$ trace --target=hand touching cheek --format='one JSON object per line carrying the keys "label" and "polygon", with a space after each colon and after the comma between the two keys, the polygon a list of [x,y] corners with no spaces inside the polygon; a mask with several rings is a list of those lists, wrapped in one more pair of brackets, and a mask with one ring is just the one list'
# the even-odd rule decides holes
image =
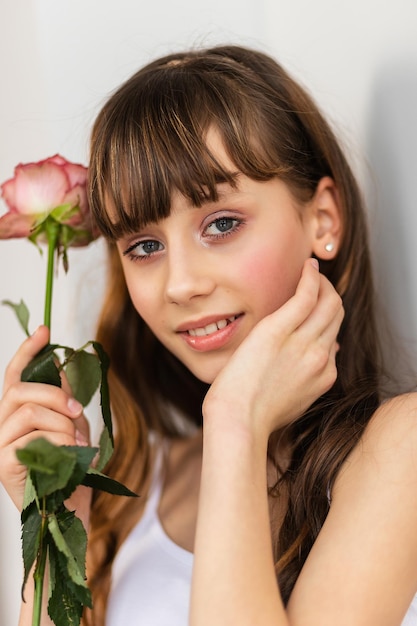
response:
{"label": "hand touching cheek", "polygon": [[327,279],[317,271],[316,261],[309,259],[305,264],[295,295],[276,311],[266,317],[257,324],[216,378],[205,399],[203,407],[204,420],[225,425],[238,426],[267,438],[275,430],[297,419],[317,398],[330,389],[337,377],[335,357],[338,348],[337,336],[343,317],[343,309],[341,299]]}

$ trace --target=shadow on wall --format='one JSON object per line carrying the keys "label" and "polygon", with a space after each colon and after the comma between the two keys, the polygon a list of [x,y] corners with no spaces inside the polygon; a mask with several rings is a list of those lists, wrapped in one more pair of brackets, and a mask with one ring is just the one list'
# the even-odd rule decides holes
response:
{"label": "shadow on wall", "polygon": [[[379,300],[393,331],[397,345],[408,352],[409,364],[417,372],[417,153],[417,59],[387,64],[376,76],[369,112],[368,154],[374,176],[377,196],[375,200],[376,211],[372,213],[370,225],[377,289]],[[391,365],[397,371],[398,364],[386,334],[385,351]]]}

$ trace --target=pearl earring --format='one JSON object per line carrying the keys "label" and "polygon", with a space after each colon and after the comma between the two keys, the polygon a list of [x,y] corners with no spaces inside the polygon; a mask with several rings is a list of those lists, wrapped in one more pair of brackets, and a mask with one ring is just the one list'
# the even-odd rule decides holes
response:
{"label": "pearl earring", "polygon": [[332,252],[334,249],[334,244],[331,242],[330,242],[325,245],[325,250],[328,252]]}

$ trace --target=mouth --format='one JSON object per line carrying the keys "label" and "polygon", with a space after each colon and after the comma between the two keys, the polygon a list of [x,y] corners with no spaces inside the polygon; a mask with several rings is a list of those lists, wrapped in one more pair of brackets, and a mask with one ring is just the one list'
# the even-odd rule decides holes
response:
{"label": "mouth", "polygon": [[236,320],[238,316],[236,315],[227,318],[221,319],[204,326],[196,328],[189,329],[186,331],[189,335],[193,337],[197,337],[208,336],[218,331],[223,329],[230,324]]}
{"label": "mouth", "polygon": [[201,352],[206,352],[221,349],[228,345],[237,332],[244,314],[240,313],[235,315],[226,316],[223,318],[219,318],[212,316],[194,322],[184,323],[177,331],[185,342],[194,350]]}

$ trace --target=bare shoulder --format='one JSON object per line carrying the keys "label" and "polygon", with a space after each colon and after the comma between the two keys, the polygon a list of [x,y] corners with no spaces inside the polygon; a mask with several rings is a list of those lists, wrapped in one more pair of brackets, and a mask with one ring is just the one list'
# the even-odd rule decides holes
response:
{"label": "bare shoulder", "polygon": [[408,393],[391,398],[382,404],[375,412],[364,434],[363,441],[363,445],[367,448],[389,454],[390,449],[398,453],[401,448],[404,451],[408,449],[416,454],[417,450],[417,393]]}
{"label": "bare shoulder", "polygon": [[289,606],[298,623],[316,624],[321,626],[335,624],[400,624],[417,591],[417,394],[408,394],[387,400],[377,409],[360,440],[343,465],[332,488],[329,513],[299,577]]}
{"label": "bare shoulder", "polygon": [[417,393],[409,393],[389,399],[378,408],[371,419],[361,439],[342,468],[339,478],[335,483],[349,483],[349,477],[356,479],[360,473],[362,481],[367,476],[387,485],[391,483],[402,484],[405,489],[413,484],[415,489],[417,482]]}

